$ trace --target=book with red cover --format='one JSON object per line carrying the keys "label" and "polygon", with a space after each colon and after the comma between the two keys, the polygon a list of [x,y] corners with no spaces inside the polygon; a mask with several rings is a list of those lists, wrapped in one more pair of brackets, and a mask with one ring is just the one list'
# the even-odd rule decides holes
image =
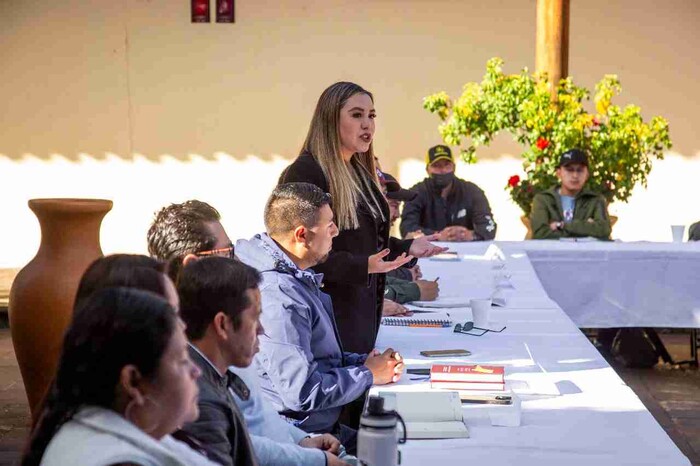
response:
{"label": "book with red cover", "polygon": [[451,381],[447,382],[431,381],[431,388],[436,389],[462,390],[471,391],[481,391],[498,392],[505,391],[505,383],[489,382],[465,382]]}
{"label": "book with red cover", "polygon": [[505,373],[504,366],[478,365],[437,364],[432,364],[430,373],[431,383],[435,382],[439,383],[444,382],[502,384],[506,383],[504,377]]}

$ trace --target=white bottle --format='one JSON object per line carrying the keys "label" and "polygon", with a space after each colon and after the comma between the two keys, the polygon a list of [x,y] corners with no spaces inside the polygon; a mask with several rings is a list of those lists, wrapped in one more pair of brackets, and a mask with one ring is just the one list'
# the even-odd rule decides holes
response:
{"label": "white bottle", "polygon": [[397,420],[403,421],[396,411],[384,411],[384,399],[377,396],[370,396],[366,410],[361,417],[357,443],[357,457],[361,464],[368,466],[396,466],[400,464],[400,454],[397,444],[406,442],[405,431],[405,425],[403,438],[399,440],[398,435]]}

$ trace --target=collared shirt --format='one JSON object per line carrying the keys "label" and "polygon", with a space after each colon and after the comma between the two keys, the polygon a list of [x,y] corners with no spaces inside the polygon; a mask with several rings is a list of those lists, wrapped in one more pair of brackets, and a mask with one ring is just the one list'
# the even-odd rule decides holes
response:
{"label": "collared shirt", "polygon": [[[262,397],[260,393],[252,393],[252,390],[260,390],[254,382],[250,387],[239,374],[247,370],[229,367],[224,377],[210,359],[195,346],[190,343],[190,347],[219,378],[222,383],[226,383],[230,395],[237,408],[243,411],[242,416],[245,421],[258,464],[262,466],[322,466],[326,464],[326,457],[322,450],[302,447],[297,443],[308,435],[294,426],[288,424],[289,441],[285,442],[277,438],[268,436],[276,427],[279,432],[279,424],[285,424],[284,420],[277,415],[277,425],[270,427],[269,421],[265,422],[265,414],[263,410],[267,408],[262,405]],[[249,418],[254,420],[254,425],[251,425]],[[255,410],[261,412],[249,413],[250,410]],[[253,376],[257,376],[253,370]]]}
{"label": "collared shirt", "polygon": [[225,376],[221,374],[217,367],[208,359],[206,355],[199,350],[195,345],[188,343],[189,347],[198,353],[201,357],[215,372],[221,379],[226,381],[226,384],[231,394],[237,396],[243,400],[248,400],[250,394],[250,390],[242,379],[232,371],[228,370]]}
{"label": "collared shirt", "polygon": [[190,356],[200,369],[202,374],[197,381],[199,389],[199,396],[198,405],[200,414],[197,420],[186,424],[182,429],[188,434],[207,446],[215,461],[226,466],[257,466],[256,456],[242,415],[235,401],[232,390],[237,391],[246,385],[242,382],[236,383],[237,375],[232,378],[222,375],[207,357],[194,345],[189,345]]}

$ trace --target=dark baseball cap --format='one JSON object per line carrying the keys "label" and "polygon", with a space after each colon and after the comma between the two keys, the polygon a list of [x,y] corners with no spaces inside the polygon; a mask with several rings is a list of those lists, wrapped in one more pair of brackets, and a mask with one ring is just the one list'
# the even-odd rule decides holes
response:
{"label": "dark baseball cap", "polygon": [[454,163],[454,159],[452,155],[451,149],[445,145],[438,145],[431,147],[428,151],[426,161],[426,165],[430,165],[440,160],[448,160]]}
{"label": "dark baseball cap", "polygon": [[377,174],[382,185],[386,187],[387,192],[386,195],[387,199],[402,201],[410,201],[416,197],[417,193],[402,188],[397,180],[391,175],[377,169]]}
{"label": "dark baseball cap", "polygon": [[563,167],[570,164],[580,164],[584,165],[588,168],[588,158],[587,154],[583,151],[579,149],[570,149],[561,155],[558,167]]}

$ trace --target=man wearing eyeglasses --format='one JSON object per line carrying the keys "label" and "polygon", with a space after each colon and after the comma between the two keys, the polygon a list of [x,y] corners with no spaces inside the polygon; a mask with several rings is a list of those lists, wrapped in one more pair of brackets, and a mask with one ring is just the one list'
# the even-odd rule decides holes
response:
{"label": "man wearing eyeglasses", "polygon": [[564,237],[593,237],[604,240],[609,239],[611,232],[611,226],[607,210],[606,202],[602,195],[592,192],[584,187],[589,177],[589,166],[587,154],[580,149],[572,149],[562,153],[556,174],[562,184],[534,196],[530,218],[534,239],[556,239]]}
{"label": "man wearing eyeglasses", "polygon": [[234,258],[234,247],[221,223],[221,216],[215,208],[204,202],[196,200],[190,200],[183,203],[166,206],[157,212],[147,234],[147,239],[149,254],[154,257],[169,263],[169,273],[173,281],[177,283],[177,277],[184,261],[187,256],[199,256],[216,255]]}
{"label": "man wearing eyeglasses", "polygon": [[[329,434],[312,437],[306,432],[284,421],[262,394],[255,369],[251,367],[243,368],[232,366],[227,370],[240,378],[249,397],[242,399],[237,391],[232,392],[237,405],[243,413],[257,461],[260,466],[271,465],[289,466],[306,465],[329,466],[344,464],[335,454],[342,453],[338,440]],[[180,204],[171,204],[157,212],[147,234],[148,249],[151,256],[170,262],[170,275],[176,283],[183,266],[200,257],[219,256],[234,258],[234,247],[221,223],[220,213],[209,204],[194,199]]]}

